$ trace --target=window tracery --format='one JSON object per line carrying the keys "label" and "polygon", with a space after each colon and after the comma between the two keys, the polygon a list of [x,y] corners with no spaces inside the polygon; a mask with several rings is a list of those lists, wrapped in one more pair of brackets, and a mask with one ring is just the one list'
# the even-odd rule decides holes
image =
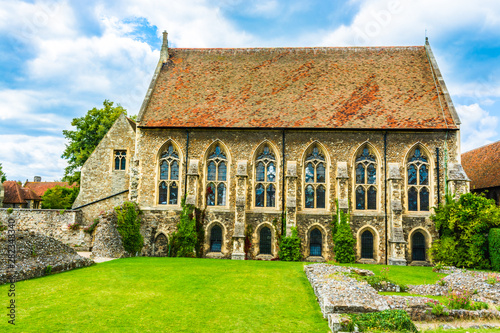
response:
{"label": "window tracery", "polygon": [[408,199],[408,211],[429,211],[429,203],[430,191],[429,186],[430,182],[429,177],[429,160],[427,156],[422,153],[421,149],[417,147],[407,162],[407,177]]}
{"label": "window tracery", "polygon": [[320,151],[316,145],[305,159],[304,168],[304,208],[325,208],[326,194],[326,161],[324,156]]}
{"label": "window tracery", "polygon": [[171,144],[160,154],[159,169],[160,167],[159,174],[160,174],[158,188],[159,186],[159,198],[158,203],[165,205],[178,205],[179,177],[180,161],[179,154],[174,146]]}
{"label": "window tracery", "polygon": [[355,160],[355,206],[357,210],[377,210],[377,160],[375,156],[371,154],[369,148],[365,146]]}
{"label": "window tracery", "polygon": [[221,149],[220,145],[216,145],[214,151],[207,157],[207,173],[206,202],[207,206],[226,206],[227,182],[227,158],[225,153]]}
{"label": "window tracery", "polygon": [[275,207],[276,199],[276,159],[274,154],[270,149],[268,145],[265,145],[262,152],[256,157],[255,166],[255,207]]}

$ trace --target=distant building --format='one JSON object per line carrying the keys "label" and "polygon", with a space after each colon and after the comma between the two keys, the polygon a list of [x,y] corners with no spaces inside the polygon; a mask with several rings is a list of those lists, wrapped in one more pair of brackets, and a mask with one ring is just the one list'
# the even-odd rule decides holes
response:
{"label": "distant building", "polygon": [[464,170],[471,180],[470,188],[472,192],[479,193],[484,192],[487,198],[494,199],[497,205],[500,205],[500,141],[472,150],[461,155],[462,163]]}
{"label": "distant building", "polygon": [[40,209],[41,205],[42,197],[47,190],[59,186],[69,188],[76,186],[76,184],[70,185],[66,182],[41,182],[41,177],[35,176],[33,182],[25,182],[23,187],[20,182],[14,181],[6,181],[2,184],[0,184],[0,207],[7,208],[19,208]]}

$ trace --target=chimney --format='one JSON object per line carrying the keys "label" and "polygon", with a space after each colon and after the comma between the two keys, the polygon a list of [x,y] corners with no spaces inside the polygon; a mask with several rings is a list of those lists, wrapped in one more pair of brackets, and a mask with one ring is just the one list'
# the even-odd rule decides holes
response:
{"label": "chimney", "polygon": [[160,54],[160,60],[162,63],[166,63],[167,62],[169,58],[168,49],[168,35],[167,31],[164,31],[163,34],[163,42]]}
{"label": "chimney", "polygon": [[41,182],[41,176],[34,176],[34,182]]}

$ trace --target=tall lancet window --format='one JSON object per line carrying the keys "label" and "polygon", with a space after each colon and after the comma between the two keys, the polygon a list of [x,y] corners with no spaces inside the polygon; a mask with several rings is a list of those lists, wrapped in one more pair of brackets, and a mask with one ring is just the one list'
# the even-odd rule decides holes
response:
{"label": "tall lancet window", "polygon": [[304,164],[304,204],[305,208],[325,208],[326,186],[326,162],[325,157],[316,145],[306,157]]}
{"label": "tall lancet window", "polygon": [[430,186],[429,159],[418,146],[410,156],[407,162],[407,174],[408,211],[429,211]]}
{"label": "tall lancet window", "polygon": [[377,161],[374,155],[370,152],[369,148],[365,146],[357,156],[355,162],[355,204],[357,210],[377,210]]}
{"label": "tall lancet window", "polygon": [[174,146],[171,144],[160,154],[159,169],[160,167],[159,174],[160,174],[158,188],[159,186],[159,198],[158,203],[164,205],[178,205],[179,187],[179,179],[180,161],[179,154]]}
{"label": "tall lancet window", "polygon": [[207,179],[206,196],[206,202],[207,206],[225,206],[227,198],[227,159],[226,154],[222,151],[220,146],[216,145],[213,151],[208,155],[207,164],[206,181]]}
{"label": "tall lancet window", "polygon": [[270,150],[269,146],[265,145],[262,151],[257,155],[255,163],[255,207],[275,207],[276,203],[276,159],[274,153]]}

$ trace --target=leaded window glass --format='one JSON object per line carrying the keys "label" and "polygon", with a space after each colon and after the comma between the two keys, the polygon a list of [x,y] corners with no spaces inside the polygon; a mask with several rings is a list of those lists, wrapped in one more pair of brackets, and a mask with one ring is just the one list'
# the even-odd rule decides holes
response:
{"label": "leaded window glass", "polygon": [[115,151],[114,164],[114,169],[117,170],[125,170],[126,168],[126,151],[124,150],[117,150]]}
{"label": "leaded window glass", "polygon": [[315,208],[324,209],[326,206],[326,177],[327,179],[326,160],[324,154],[323,155],[318,146],[314,146],[311,152],[306,156],[304,164],[304,180],[305,184],[304,193],[304,208]]}
{"label": "leaded window glass", "polygon": [[225,206],[227,202],[227,158],[225,152],[222,150],[220,145],[216,145],[210,153],[207,160],[207,174],[206,178],[207,182],[206,189],[206,206]]}
{"label": "leaded window glass", "polygon": [[369,148],[366,145],[357,156],[355,162],[356,183],[355,186],[355,208],[358,210],[377,210],[377,158],[371,153]]}
{"label": "leaded window glass", "polygon": [[366,259],[373,259],[373,234],[368,230],[367,230],[362,233],[361,238],[361,258]]}
{"label": "leaded window glass", "polygon": [[263,227],[260,231],[260,237],[259,250],[260,254],[272,254],[272,237],[271,230],[267,227]]}
{"label": "leaded window glass", "polygon": [[220,226],[216,225],[212,227],[210,235],[210,252],[221,252],[222,242],[222,230]]}
{"label": "leaded window glass", "polygon": [[275,155],[266,143],[261,149],[257,155],[255,162],[255,183],[254,187],[255,191],[255,207],[275,207],[276,203],[276,160]]}
{"label": "leaded window glass", "polygon": [[422,153],[421,149],[417,147],[409,158],[407,164],[407,176],[408,210],[411,211],[429,211],[430,198],[430,194],[429,183],[430,185],[429,161],[428,157]]}
{"label": "leaded window glass", "polygon": [[159,190],[158,203],[164,205],[177,205],[179,202],[179,197],[180,161],[179,155],[175,147],[170,143],[162,152],[160,155],[159,166]]}
{"label": "leaded window glass", "polygon": [[311,231],[310,236],[310,255],[313,256],[322,256],[322,234],[320,230],[316,228]]}
{"label": "leaded window glass", "polygon": [[413,234],[412,239],[412,260],[421,261],[425,261],[426,259],[426,250],[425,239],[424,235],[420,232],[419,233],[418,231]]}

